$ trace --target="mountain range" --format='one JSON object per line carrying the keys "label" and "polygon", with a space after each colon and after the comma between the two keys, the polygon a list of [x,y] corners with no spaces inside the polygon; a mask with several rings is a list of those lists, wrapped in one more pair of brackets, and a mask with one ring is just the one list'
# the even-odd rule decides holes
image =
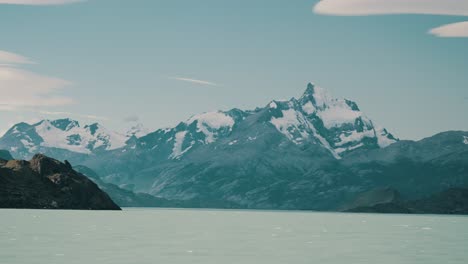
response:
{"label": "mountain range", "polygon": [[147,193],[162,199],[183,201],[185,205],[200,207],[334,210],[359,193],[379,187],[388,186],[398,190],[402,197],[414,199],[427,196],[451,187],[462,187],[468,184],[468,132],[450,131],[419,141],[399,140],[387,130],[368,118],[353,101],[335,98],[322,88],[309,84],[301,97],[283,101],[274,100],[262,107],[246,111],[238,109],[204,113],[192,117],[174,127],[147,133],[140,126],[128,133],[118,133],[110,131],[99,124],[81,126],[79,122],[70,119],[44,120],[35,124],[20,123],[8,130],[0,140],[0,149],[9,150],[15,158],[27,159],[38,152],[90,168],[100,176],[100,181],[113,184],[130,191]]}

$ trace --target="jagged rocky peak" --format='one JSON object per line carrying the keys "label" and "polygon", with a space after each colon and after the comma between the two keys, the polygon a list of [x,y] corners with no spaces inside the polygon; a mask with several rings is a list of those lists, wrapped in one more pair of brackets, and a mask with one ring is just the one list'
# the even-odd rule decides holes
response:
{"label": "jagged rocky peak", "polygon": [[84,129],[85,128],[88,132],[89,131],[91,135],[95,135],[98,130],[100,125],[98,123],[94,123],[90,125],[85,125]]}
{"label": "jagged rocky peak", "polygon": [[296,144],[307,144],[307,142],[311,142],[323,145],[326,148],[337,158],[350,151],[360,148],[374,148],[385,147],[398,140],[385,129],[378,127],[367,117],[361,111],[355,102],[345,99],[334,98],[328,91],[309,82],[303,95],[298,99],[293,98],[288,101],[273,101],[269,104],[269,108],[274,110],[272,114],[271,122],[279,131]]}
{"label": "jagged rocky peak", "polygon": [[[68,131],[73,128],[75,127],[79,127],[80,126],[78,121],[70,119],[71,118],[65,118],[63,119],[59,119],[51,121],[47,120],[50,124],[59,129],[64,131]],[[44,122],[46,121],[41,121]]]}
{"label": "jagged rocky peak", "polygon": [[[339,158],[349,152],[361,148],[374,148],[385,147],[397,141],[386,129],[376,126],[374,122],[364,115],[355,102],[345,99],[335,98],[326,90],[313,84],[309,83],[301,97],[288,100],[273,100],[267,106],[250,111],[235,109],[227,111],[219,111],[207,112],[193,116],[184,122],[180,122],[177,126],[167,129],[161,129],[149,134],[141,124],[136,124],[126,133],[121,134],[109,130],[97,123],[81,126],[78,122],[71,119],[45,120],[32,125],[24,124],[19,124],[9,131],[17,134],[0,138],[0,148],[11,150],[16,157],[29,157],[33,154],[39,152],[50,154],[44,148],[60,149],[83,154],[93,154],[122,148],[122,152],[134,149],[149,149],[159,156],[171,159],[178,158],[199,146],[219,142],[226,144],[230,142],[238,142],[236,138],[230,139],[233,134],[239,133],[247,137],[256,137],[247,133],[237,131],[237,127],[257,132],[270,130],[272,125],[289,140],[298,145],[311,144],[320,145],[328,150],[335,158]],[[255,144],[252,140],[248,144]]]}

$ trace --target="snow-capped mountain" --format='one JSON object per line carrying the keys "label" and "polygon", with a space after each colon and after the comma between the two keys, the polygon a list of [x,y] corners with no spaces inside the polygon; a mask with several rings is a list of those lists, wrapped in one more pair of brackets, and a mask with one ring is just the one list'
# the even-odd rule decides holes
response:
{"label": "snow-capped mountain", "polygon": [[204,113],[193,116],[186,121],[179,123],[176,127],[172,128],[160,129],[139,139],[137,146],[141,149],[148,149],[160,156],[170,159],[178,159],[186,153],[199,146],[215,143],[220,139],[228,137],[232,132],[235,125],[246,117],[249,113],[236,109],[224,112],[222,111]]}
{"label": "snow-capped mountain", "polygon": [[126,133],[125,132],[126,137],[130,138],[134,136],[134,137],[138,138],[146,135],[151,132],[141,123],[136,123],[132,125],[131,125],[130,129],[128,129]]}
{"label": "snow-capped mountain", "polygon": [[43,120],[34,124],[19,123],[11,128],[6,133],[0,140],[0,146],[7,149],[12,152],[15,157],[26,159],[32,155],[39,152],[43,152],[47,153],[49,149],[57,149],[82,154],[89,154],[124,147],[129,137],[125,135],[109,130],[97,123],[81,126],[77,120],[68,119],[48,120]]}
{"label": "snow-capped mountain", "polygon": [[146,135],[142,126],[135,126],[129,132],[121,134],[109,131],[98,124],[81,126],[77,121],[66,119],[51,121],[45,120],[33,125],[22,123],[15,125],[0,140],[0,149],[10,150],[15,158],[29,157],[36,152],[42,152],[52,157],[89,167],[101,176],[103,181],[137,192],[145,192],[168,200],[181,200],[194,207],[296,209],[333,210],[345,200],[360,192],[381,186],[392,186],[408,197],[421,197],[451,186],[467,186],[468,132],[457,131],[447,132],[417,142],[404,140],[400,141],[365,115],[353,101],[332,97],[325,89],[309,84],[302,96],[288,100],[274,100],[261,107],[247,111],[236,109],[198,114],[172,128],[160,129]]}
{"label": "snow-capped mountain", "polygon": [[273,101],[268,105],[273,116],[270,121],[277,129],[292,141],[297,144],[304,144],[307,140],[327,148],[338,160],[343,153],[360,148],[373,148],[386,147],[398,140],[385,129],[377,126],[368,118],[362,113],[356,103],[345,99],[338,99],[331,96],[325,89],[309,84],[304,94],[298,99],[293,98],[288,101]]}
{"label": "snow-capped mountain", "polygon": [[[199,114],[194,116],[172,128],[160,129],[150,134],[141,124],[135,124],[125,133],[121,134],[107,129],[97,123],[81,126],[78,121],[69,119],[45,120],[32,125],[21,123],[14,126],[0,139],[0,146],[12,152],[15,157],[27,158],[37,152],[44,152],[48,148],[68,151],[81,154],[88,154],[119,149],[123,152],[131,151],[137,148],[141,151],[149,151],[155,156],[164,160],[180,159],[186,154],[200,146],[218,143],[231,145],[240,144],[244,141],[253,144],[260,130],[269,130],[273,128],[291,142],[300,146],[311,144],[320,146],[327,150],[334,158],[339,159],[351,151],[364,148],[369,149],[385,147],[397,141],[386,129],[379,127],[362,113],[355,102],[344,99],[337,99],[331,96],[325,89],[309,84],[305,92],[299,99],[293,98],[287,101],[271,101],[267,106],[250,111],[235,109],[228,111],[218,111]],[[249,135],[245,138],[232,137],[240,126]],[[245,123],[250,125],[245,129]]]}
{"label": "snow-capped mountain", "polygon": [[[158,130],[140,139],[138,143],[141,149],[150,149],[170,159],[178,159],[198,146],[216,143],[219,139],[225,144],[232,145],[240,143],[240,138],[231,138],[232,134],[244,123],[255,121],[249,128],[250,132],[261,128],[257,126],[269,126],[273,127],[291,142],[297,145],[317,144],[328,150],[337,160],[348,152],[362,148],[370,149],[385,147],[397,141],[386,129],[378,127],[360,111],[356,103],[345,99],[338,99],[334,98],[322,88],[309,84],[305,92],[299,99],[293,98],[287,101],[272,101],[265,107],[250,111],[237,110],[210,112],[196,115],[172,128]],[[256,135],[252,134],[244,140],[253,141]]]}

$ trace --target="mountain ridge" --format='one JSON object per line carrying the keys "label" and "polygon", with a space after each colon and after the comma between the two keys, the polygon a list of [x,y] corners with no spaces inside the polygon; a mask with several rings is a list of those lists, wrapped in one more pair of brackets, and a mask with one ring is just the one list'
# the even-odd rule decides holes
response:
{"label": "mountain ridge", "polygon": [[[197,146],[213,143],[219,139],[229,136],[238,124],[250,116],[255,115],[263,115],[261,122],[270,122],[277,130],[296,144],[304,144],[305,140],[310,143],[319,144],[328,149],[335,158],[339,159],[348,152],[362,147],[369,148],[385,147],[399,140],[385,129],[378,127],[360,111],[356,103],[350,100],[333,98],[326,90],[309,83],[303,95],[298,99],[294,98],[284,101],[273,100],[264,107],[246,111],[235,108],[227,111],[207,112],[195,115],[171,128],[158,130],[148,133],[139,123],[126,132],[121,134],[111,131],[96,123],[82,127],[78,121],[67,118],[54,120],[43,120],[34,124],[19,123],[10,128],[0,140],[0,148],[9,149],[16,157],[27,158],[37,152],[43,152],[49,155],[48,149],[59,149],[87,155],[105,151],[133,148],[143,144],[154,143],[152,148],[161,147],[162,140],[169,142],[172,147],[165,146],[161,148],[172,149],[167,155],[169,159],[177,159]],[[151,136],[157,138],[150,141]],[[151,141],[160,141],[159,144]]]}
{"label": "mountain ridge", "polygon": [[[74,164],[87,166],[102,176],[101,180],[136,193],[147,193],[161,199],[201,206],[211,206],[232,208],[337,210],[343,202],[359,193],[384,186],[389,186],[399,191],[404,199],[416,199],[452,187],[465,187],[468,183],[468,132],[445,132],[420,141],[399,140],[384,128],[378,126],[363,113],[355,102],[345,99],[337,99],[321,88],[309,84],[303,94],[297,99],[293,97],[289,100],[273,100],[264,106],[251,110],[232,109],[227,111],[215,111],[195,115],[171,128],[159,129],[141,137],[132,136],[122,147],[88,153],[76,153],[62,149],[42,148],[50,156],[69,160]],[[18,140],[10,142],[0,137],[0,148],[11,149]],[[66,130],[68,125],[59,126]]]}

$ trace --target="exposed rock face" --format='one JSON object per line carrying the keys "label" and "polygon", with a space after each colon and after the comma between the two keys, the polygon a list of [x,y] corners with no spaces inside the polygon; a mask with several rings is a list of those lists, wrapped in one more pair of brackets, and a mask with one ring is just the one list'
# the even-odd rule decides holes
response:
{"label": "exposed rock face", "polygon": [[[372,201],[366,205],[363,203],[357,207],[348,210],[346,211],[353,212],[380,213],[407,213],[430,214],[468,214],[468,189],[462,188],[451,188],[444,191],[422,199],[407,201],[403,201],[396,199],[385,201],[385,199],[380,203],[375,203]],[[357,200],[364,201],[368,197],[368,193],[358,196]]]}
{"label": "exposed rock face", "polygon": [[99,189],[99,187],[85,176],[73,170],[68,162],[63,163],[43,155],[37,154],[30,161],[18,160],[0,160],[0,208],[25,208],[48,209],[79,209],[102,210],[120,210],[120,207],[113,202],[106,193]]}

